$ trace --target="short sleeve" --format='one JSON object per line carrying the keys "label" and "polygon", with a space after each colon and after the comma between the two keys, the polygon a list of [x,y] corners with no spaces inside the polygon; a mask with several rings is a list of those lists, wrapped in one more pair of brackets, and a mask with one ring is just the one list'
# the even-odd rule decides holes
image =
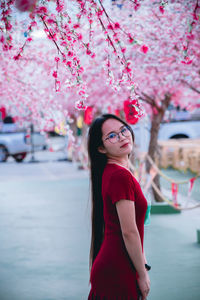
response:
{"label": "short sleeve", "polygon": [[109,186],[109,194],[112,202],[114,205],[117,201],[124,200],[128,200],[135,201],[134,184],[132,177],[132,176],[128,170],[124,169],[120,169],[120,170],[115,171],[112,175],[110,179]]}

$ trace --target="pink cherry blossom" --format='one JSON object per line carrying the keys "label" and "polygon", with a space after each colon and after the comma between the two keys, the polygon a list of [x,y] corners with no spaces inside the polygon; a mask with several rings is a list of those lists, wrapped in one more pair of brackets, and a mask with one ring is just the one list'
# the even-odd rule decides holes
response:
{"label": "pink cherry blossom", "polygon": [[161,6],[163,5],[159,6],[159,11],[163,14],[164,14],[164,10],[165,11],[163,6]]}
{"label": "pink cherry blossom", "polygon": [[141,48],[141,50],[145,55],[148,51],[148,47],[146,45],[142,45]]}
{"label": "pink cherry blossom", "polygon": [[57,78],[57,71],[53,71],[53,74],[52,74],[54,78]]}

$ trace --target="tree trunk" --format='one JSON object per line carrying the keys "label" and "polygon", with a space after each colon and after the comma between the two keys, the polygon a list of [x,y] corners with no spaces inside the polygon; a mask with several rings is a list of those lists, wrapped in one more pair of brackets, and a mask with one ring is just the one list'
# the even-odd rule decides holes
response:
{"label": "tree trunk", "polygon": [[[153,114],[152,119],[150,135],[150,140],[148,152],[149,156],[151,157],[154,162],[155,160],[156,154],[158,150],[158,135],[160,127],[160,125],[163,119],[165,112],[169,105],[171,98],[171,96],[169,95],[165,95],[165,99],[162,102],[162,106],[158,109],[156,114]],[[159,196],[153,189],[153,193],[155,200],[158,202],[162,202],[163,200]],[[160,179],[158,174],[154,179],[154,181],[158,188],[160,189]],[[147,160],[147,172],[149,173],[151,166],[149,162]]]}

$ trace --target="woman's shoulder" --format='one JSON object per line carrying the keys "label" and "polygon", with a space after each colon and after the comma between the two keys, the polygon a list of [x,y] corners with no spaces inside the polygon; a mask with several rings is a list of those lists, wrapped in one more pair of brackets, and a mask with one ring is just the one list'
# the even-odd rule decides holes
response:
{"label": "woman's shoulder", "polygon": [[130,180],[134,179],[133,174],[126,168],[122,166],[115,164],[107,164],[106,166],[106,170],[104,171],[108,171],[110,174],[110,179],[113,180],[118,180],[116,179],[122,180],[122,179],[126,180]]}

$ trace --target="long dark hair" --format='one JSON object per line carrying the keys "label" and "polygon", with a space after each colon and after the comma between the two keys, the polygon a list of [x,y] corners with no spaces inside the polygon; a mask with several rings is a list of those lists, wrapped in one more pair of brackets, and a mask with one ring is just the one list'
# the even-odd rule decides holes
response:
{"label": "long dark hair", "polygon": [[101,146],[103,146],[102,137],[102,126],[105,121],[109,119],[114,119],[119,121],[123,124],[128,127],[131,132],[133,140],[134,142],[134,135],[131,127],[127,123],[116,116],[111,114],[103,114],[103,115],[95,119],[92,123],[89,130],[88,137],[88,152],[90,167],[91,190],[92,214],[91,213],[92,227],[91,241],[90,252],[90,270],[95,259],[100,249],[103,240],[104,230],[103,204],[102,194],[101,190],[102,186],[102,177],[105,166],[107,162],[107,158],[106,155],[99,152],[98,149]]}

